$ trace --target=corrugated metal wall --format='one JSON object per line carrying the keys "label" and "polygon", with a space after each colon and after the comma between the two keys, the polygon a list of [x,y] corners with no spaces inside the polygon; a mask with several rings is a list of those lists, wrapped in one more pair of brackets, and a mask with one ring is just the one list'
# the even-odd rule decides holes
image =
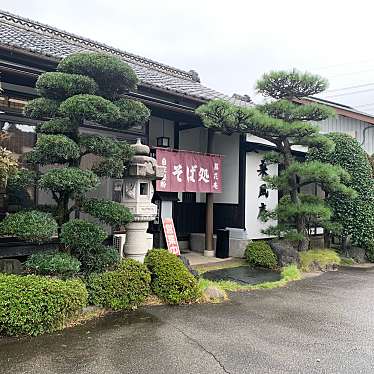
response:
{"label": "corrugated metal wall", "polygon": [[320,127],[322,132],[339,132],[346,133],[355,137],[361,144],[363,141],[363,130],[367,127],[373,127],[373,129],[367,130],[365,137],[365,142],[363,145],[365,149],[370,155],[374,153],[374,125],[371,125],[368,123],[349,118],[339,115],[334,118],[328,119],[317,123]]}

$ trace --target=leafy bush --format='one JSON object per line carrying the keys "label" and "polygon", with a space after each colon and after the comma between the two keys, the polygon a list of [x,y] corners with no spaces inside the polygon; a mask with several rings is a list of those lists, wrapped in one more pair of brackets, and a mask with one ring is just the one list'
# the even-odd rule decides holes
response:
{"label": "leafy bush", "polygon": [[366,256],[369,262],[374,262],[374,241],[372,240],[366,242],[364,247]]}
{"label": "leafy bush", "polygon": [[61,229],[60,239],[63,244],[76,251],[82,251],[88,249],[94,248],[101,244],[107,237],[107,234],[104,229],[97,225],[80,219],[73,219],[63,225]]}
{"label": "leafy bush", "polygon": [[264,241],[255,241],[249,243],[246,248],[245,252],[245,256],[248,263],[253,266],[257,266],[266,268],[273,269],[277,266],[277,258],[269,245]]}
{"label": "leafy bush", "polygon": [[124,93],[130,90],[132,91],[136,90],[138,79],[135,73],[130,66],[117,57],[102,53],[95,53],[86,52],[69,55],[58,64],[57,70],[62,72],[85,75],[94,79],[99,84],[99,90],[98,94],[110,99],[115,98]]}
{"label": "leafy bush", "polygon": [[76,131],[78,127],[77,123],[74,123],[67,118],[59,118],[57,117],[41,123],[37,125],[36,130],[37,133],[44,134],[55,134],[53,135],[63,134],[68,136],[74,134]]}
{"label": "leafy bush", "polygon": [[57,234],[57,224],[53,217],[49,214],[33,210],[31,211],[24,211],[11,214],[4,219],[0,224],[0,235],[15,236],[20,239],[23,240],[38,242],[42,242],[50,239]]}
{"label": "leafy bush", "polygon": [[25,156],[25,160],[30,163],[38,164],[43,165],[57,163],[63,164],[69,161],[78,159],[80,155],[80,151],[79,147],[75,142],[64,135],[48,135],[44,134],[39,136],[37,141],[32,151],[28,152]]}
{"label": "leafy bush", "polygon": [[150,115],[150,111],[142,102],[129,99],[122,98],[114,103],[119,108],[121,112],[119,121],[116,124],[116,128],[125,129],[134,126],[142,125],[149,119]]}
{"label": "leafy bush", "polygon": [[99,306],[108,307],[114,310],[127,309],[135,307],[144,301],[149,294],[151,277],[149,272],[146,266],[133,259],[127,259],[122,261],[118,269],[100,274],[92,274],[87,281],[87,287],[89,294],[90,303]]}
{"label": "leafy bush", "polygon": [[102,125],[113,125],[120,119],[120,112],[117,106],[110,101],[98,96],[83,94],[70,97],[63,102],[60,106],[60,111],[62,115],[68,117],[74,121],[80,121],[87,120],[95,122]]}
{"label": "leafy bush", "polygon": [[56,192],[65,192],[69,194],[75,193],[78,194],[82,194],[98,186],[99,182],[99,178],[90,170],[82,170],[78,168],[70,167],[66,167],[62,168],[50,169],[39,179],[39,184],[42,189],[49,190],[49,189]]}
{"label": "leafy bush", "polygon": [[194,301],[200,296],[197,280],[195,278],[188,270],[177,256],[164,249],[154,249],[149,251],[145,259],[145,263],[150,271],[152,279],[151,283],[151,287],[154,293],[162,299],[171,304],[177,304]]}
{"label": "leafy bush", "polygon": [[63,281],[34,275],[24,276],[0,274],[0,332],[4,334],[13,336],[26,334],[31,335],[36,335],[48,332],[52,332],[63,328],[65,322],[87,305],[87,291],[84,284],[78,279]]}
{"label": "leafy bush", "polygon": [[27,102],[24,111],[26,117],[39,120],[43,120],[47,118],[50,118],[56,115],[58,111],[60,103],[57,101],[45,98],[37,98]]}
{"label": "leafy bush", "polygon": [[80,260],[81,264],[81,268],[86,274],[93,273],[100,273],[105,271],[112,270],[117,266],[120,260],[119,254],[116,248],[100,244],[87,249],[86,247],[73,250],[73,254]]}
{"label": "leafy bush", "polygon": [[47,251],[49,252],[39,252],[31,255],[25,263],[26,269],[33,273],[41,275],[62,276],[67,277],[75,275],[79,272],[80,268],[80,264],[79,260],[72,256],[67,253],[63,252]]}
{"label": "leafy bush", "polygon": [[58,72],[47,72],[40,75],[36,83],[36,87],[40,95],[50,99],[64,99],[70,96],[81,94],[94,94],[97,90],[97,85],[93,78],[81,75]]}
{"label": "leafy bush", "polygon": [[340,264],[341,260],[338,254],[334,251],[325,249],[326,250],[312,250],[301,252],[300,251],[301,269],[302,271],[306,272],[314,270],[316,268],[320,270],[324,270],[331,266]]}
{"label": "leafy bush", "polygon": [[346,196],[338,191],[329,192],[327,200],[333,211],[333,220],[341,225],[343,236],[351,236],[352,242],[361,247],[365,248],[370,241],[374,241],[374,180],[372,176],[372,168],[365,151],[358,141],[349,135],[340,133],[331,133],[326,135],[327,138],[334,142],[335,146],[331,152],[322,152],[318,149],[310,149],[309,154],[309,158],[323,161],[335,165],[339,165],[350,174],[351,178],[346,184],[357,192],[357,196],[353,198]]}
{"label": "leafy bush", "polygon": [[133,220],[133,216],[129,209],[121,204],[116,202],[105,200],[94,199],[90,199],[83,202],[82,208],[85,212],[97,218],[101,221],[112,226],[125,225]]}

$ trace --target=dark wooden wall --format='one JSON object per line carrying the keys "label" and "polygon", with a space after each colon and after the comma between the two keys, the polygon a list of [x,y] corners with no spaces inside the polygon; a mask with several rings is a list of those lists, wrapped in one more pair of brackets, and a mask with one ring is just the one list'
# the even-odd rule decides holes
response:
{"label": "dark wooden wall", "polygon": [[[206,207],[205,203],[185,202],[175,202],[173,208],[173,218],[178,237],[182,237],[191,233],[205,233],[205,211]],[[239,204],[232,204],[218,203],[214,205],[214,232],[225,227],[232,227],[241,228],[240,208]]]}

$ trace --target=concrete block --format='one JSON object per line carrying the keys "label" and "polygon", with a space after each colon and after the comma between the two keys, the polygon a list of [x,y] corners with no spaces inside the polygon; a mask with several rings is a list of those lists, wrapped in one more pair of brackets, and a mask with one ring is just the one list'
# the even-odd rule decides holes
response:
{"label": "concrete block", "polygon": [[[205,233],[191,233],[190,236],[190,250],[193,251],[203,253],[205,248]],[[216,246],[216,235],[214,235],[213,238],[213,246],[215,252]]]}

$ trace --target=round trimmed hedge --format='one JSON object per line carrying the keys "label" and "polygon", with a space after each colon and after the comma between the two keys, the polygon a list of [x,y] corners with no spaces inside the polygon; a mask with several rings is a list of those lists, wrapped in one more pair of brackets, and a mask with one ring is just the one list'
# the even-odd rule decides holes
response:
{"label": "round trimmed hedge", "polygon": [[81,264],[79,260],[69,254],[65,252],[48,251],[46,252],[38,252],[33,254],[29,257],[25,263],[25,266],[28,271],[38,275],[44,275],[57,276],[68,277],[76,275],[79,272]]}
{"label": "round trimmed hedge", "polygon": [[65,167],[63,168],[50,169],[39,179],[39,185],[42,189],[49,190],[49,189],[56,192],[64,192],[71,193],[82,194],[93,189],[99,185],[99,178],[92,171],[88,170],[82,170],[78,168],[72,167]]}
{"label": "round trimmed hedge", "polygon": [[129,127],[142,125],[149,119],[150,115],[150,111],[142,102],[124,98],[122,98],[115,102],[115,104],[120,110],[120,119],[116,124],[116,128],[125,129],[129,128]]}
{"label": "round trimmed hedge", "polygon": [[196,279],[188,270],[180,259],[175,255],[164,249],[154,249],[149,251],[145,258],[145,263],[149,270],[150,270],[152,279],[151,284],[152,291],[163,300],[171,304],[176,304],[192,302],[200,297],[200,293]]}
{"label": "round trimmed hedge", "polygon": [[126,92],[136,90],[138,79],[133,69],[118,57],[104,53],[84,52],[82,53],[72,54],[66,57],[58,64],[57,69],[58,71],[67,73],[84,75],[93,78],[99,86],[98,94],[107,98],[112,99]]}
{"label": "round trimmed hedge", "polygon": [[101,221],[112,226],[125,225],[132,221],[134,217],[129,209],[121,204],[113,201],[92,198],[84,201],[82,205],[83,211],[97,218]]}
{"label": "round trimmed hedge", "polygon": [[73,122],[68,118],[59,118],[57,117],[41,123],[37,125],[36,129],[36,133],[41,134],[58,135],[62,134],[68,136],[74,135],[78,130],[78,124]]}
{"label": "round trimmed hedge", "polygon": [[60,237],[61,242],[70,248],[74,250],[81,251],[85,249],[89,249],[95,247],[99,245],[107,238],[107,234],[104,229],[97,225],[81,219],[74,219],[69,221],[62,225]]}
{"label": "round trimmed hedge", "polygon": [[98,88],[96,82],[91,77],[75,74],[71,74],[59,72],[47,72],[40,75],[36,83],[36,87],[40,95],[47,98],[52,99],[64,100],[68,97],[80,94],[95,94]]}
{"label": "round trimmed hedge", "polygon": [[69,318],[80,312],[87,304],[87,300],[88,296],[86,288],[82,281],[77,279],[64,281],[62,280],[33,275],[24,276],[0,274],[0,333],[11,336],[24,335],[37,335],[62,329]]}
{"label": "round trimmed hedge", "polygon": [[87,278],[87,287],[89,294],[89,302],[98,306],[110,308],[114,310],[129,309],[136,307],[143,302],[150,292],[150,286],[151,276],[145,265],[133,259],[127,259],[122,261],[117,270],[105,272],[100,274],[93,274]]}
{"label": "round trimmed hedge", "polygon": [[115,124],[120,118],[120,109],[110,101],[102,97],[88,94],[79,94],[68,98],[63,102],[61,104],[59,110],[62,115],[69,118],[74,121],[78,121],[89,120],[105,126],[109,126]]}
{"label": "round trimmed hedge", "polygon": [[272,269],[276,268],[277,264],[277,258],[268,243],[264,241],[255,241],[249,243],[246,248],[245,252],[245,256],[248,263],[252,266],[256,267],[260,267]]}
{"label": "round trimmed hedge", "polygon": [[53,135],[42,134],[38,138],[33,150],[25,154],[25,160],[30,163],[43,165],[50,164],[59,163],[63,164],[69,161],[75,160],[79,158],[80,154],[80,150],[78,145],[72,140],[64,135]]}
{"label": "round trimmed hedge", "polygon": [[58,101],[46,98],[41,97],[28,101],[24,109],[24,113],[26,117],[34,119],[41,120],[54,117],[58,113],[60,103]]}
{"label": "round trimmed hedge", "polygon": [[0,235],[14,236],[22,240],[37,242],[42,242],[50,239],[57,234],[58,225],[51,214],[33,210],[31,211],[23,211],[11,214],[4,219],[0,224]]}

